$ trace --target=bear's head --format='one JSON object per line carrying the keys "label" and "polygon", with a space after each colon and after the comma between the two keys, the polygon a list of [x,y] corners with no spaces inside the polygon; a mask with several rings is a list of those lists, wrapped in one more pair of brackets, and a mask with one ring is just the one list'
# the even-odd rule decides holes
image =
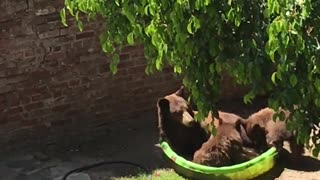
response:
{"label": "bear's head", "polygon": [[278,149],[282,149],[284,140],[288,140],[293,136],[292,132],[288,131],[286,128],[286,123],[282,121],[277,121],[275,122],[271,120],[267,123],[265,130],[266,128],[266,139],[267,143],[270,147],[274,147]]}
{"label": "bear's head", "polygon": [[176,153],[185,157],[192,158],[194,152],[201,147],[202,143],[203,143],[207,140],[209,136],[205,130],[201,127],[200,123],[195,121],[194,117],[194,113],[190,105],[186,100],[186,94],[185,90],[182,85],[176,92],[159,99],[157,103],[158,115],[158,124],[160,139],[160,141],[164,140],[169,143]]}
{"label": "bear's head", "polygon": [[187,127],[191,127],[195,124],[194,113],[191,108],[189,104],[186,100],[186,95],[185,91],[184,86],[181,86],[180,89],[175,92],[175,93],[171,94],[159,99],[157,104],[158,110],[159,115],[160,115],[167,119],[176,123],[178,123]]}

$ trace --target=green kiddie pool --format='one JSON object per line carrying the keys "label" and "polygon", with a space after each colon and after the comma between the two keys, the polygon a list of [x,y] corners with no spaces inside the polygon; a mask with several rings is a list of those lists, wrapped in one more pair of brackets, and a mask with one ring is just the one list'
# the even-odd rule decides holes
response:
{"label": "green kiddie pool", "polygon": [[241,180],[252,179],[261,175],[270,170],[275,164],[276,158],[278,154],[275,148],[271,148],[259,156],[255,158],[243,163],[230,166],[220,167],[211,167],[198,164],[189,161],[182,157],[177,155],[171,148],[167,142],[163,141],[160,144],[165,156],[169,161],[169,162],[176,172],[186,177],[191,178],[205,180],[223,180],[227,179],[234,180]]}

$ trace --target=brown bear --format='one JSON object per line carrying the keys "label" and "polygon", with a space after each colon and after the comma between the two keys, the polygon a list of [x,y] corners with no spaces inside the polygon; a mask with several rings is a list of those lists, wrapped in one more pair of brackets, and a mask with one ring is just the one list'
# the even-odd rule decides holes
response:
{"label": "brown bear", "polygon": [[186,100],[185,94],[185,90],[182,85],[181,88],[174,93],[159,99],[157,103],[158,115],[158,125],[160,136],[160,141],[164,140],[169,143],[173,150],[179,155],[184,157],[188,159],[192,159],[194,152],[200,148],[202,144],[208,140],[209,134],[201,127],[200,123],[194,120],[194,113],[191,108],[189,104]]}
{"label": "brown bear", "polygon": [[286,123],[291,112],[282,109],[278,109],[285,114],[285,118],[284,122],[279,119],[275,119],[275,122],[273,119],[274,114],[276,113],[273,109],[269,108],[264,108],[249,116],[246,120],[242,120],[242,123],[246,130],[247,135],[252,141],[256,149],[260,152],[266,151],[270,146],[277,148],[277,150],[281,150],[283,147],[283,142],[288,141],[290,145],[290,150],[294,156],[301,156],[304,152],[304,144],[297,144],[294,134],[286,129]]}
{"label": "brown bear", "polygon": [[237,164],[249,160],[259,155],[255,152],[251,151],[247,148],[243,148],[243,142],[240,131],[243,131],[241,127],[241,123],[240,119],[228,121],[227,119],[223,120],[220,117],[218,120],[217,132],[216,136],[211,135],[209,140],[203,144],[201,148],[197,151],[195,153],[193,158],[193,162],[204,165],[216,167],[227,166]]}
{"label": "brown bear", "polygon": [[[233,113],[218,111],[219,118],[213,117],[211,111],[205,119],[205,120],[201,122],[201,126],[205,129],[206,129],[211,135],[213,126],[216,128],[218,127],[220,123],[219,119],[223,121],[224,122],[231,123],[235,123],[240,120],[241,123],[245,119],[240,116]],[[252,142],[248,136],[247,135],[245,130],[243,126],[240,126],[241,129],[240,134],[243,141],[243,145],[249,147],[253,147]],[[197,112],[198,111],[194,111],[195,115]]]}

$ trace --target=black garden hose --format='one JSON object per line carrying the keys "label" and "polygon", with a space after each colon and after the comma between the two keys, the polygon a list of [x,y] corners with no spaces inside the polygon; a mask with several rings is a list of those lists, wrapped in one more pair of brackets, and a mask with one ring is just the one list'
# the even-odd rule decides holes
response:
{"label": "black garden hose", "polygon": [[[147,173],[148,173],[147,169],[141,165],[139,165],[139,164],[127,161],[101,161],[103,162],[99,162],[92,164],[84,166],[83,166],[79,168],[74,169],[68,172],[63,176],[62,180],[67,180],[67,177],[71,174],[83,171],[88,170],[92,168],[104,165],[117,164],[125,164],[137,167],[141,169]],[[148,180],[152,180],[152,174],[150,174],[148,178]]]}

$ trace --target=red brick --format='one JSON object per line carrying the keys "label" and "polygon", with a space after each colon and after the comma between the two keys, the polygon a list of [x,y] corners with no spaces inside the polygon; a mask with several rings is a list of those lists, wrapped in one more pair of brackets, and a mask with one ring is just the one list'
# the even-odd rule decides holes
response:
{"label": "red brick", "polygon": [[50,88],[51,89],[60,89],[68,87],[68,82],[60,82],[58,83],[52,84]]}
{"label": "red brick", "polygon": [[56,22],[61,20],[60,17],[59,13],[53,13],[53,14],[46,16],[47,23],[48,22],[56,21]]}
{"label": "red brick", "polygon": [[54,29],[56,30],[48,31],[44,32],[39,34],[39,38],[42,39],[52,38],[55,37],[59,36],[59,30],[58,29]]}
{"label": "red brick", "polygon": [[72,95],[73,92],[71,88],[64,88],[62,91],[62,95],[64,96],[68,96]]}
{"label": "red brick", "polygon": [[110,112],[98,112],[100,113],[96,113],[96,118],[98,119],[102,118],[106,118],[106,117],[110,116]]}
{"label": "red brick", "polygon": [[83,48],[83,41],[77,41],[73,43],[73,47],[75,52],[83,51],[85,49],[81,49]]}
{"label": "red brick", "polygon": [[44,106],[43,102],[34,102],[36,103],[32,103],[24,106],[24,109],[27,111],[32,111],[33,110],[42,108]]}
{"label": "red brick", "polygon": [[119,65],[118,63],[118,68],[120,69],[133,67],[135,64],[135,62],[133,61],[120,61]]}
{"label": "red brick", "polygon": [[61,28],[60,31],[60,36],[64,36],[69,34],[69,32],[68,28]]}
{"label": "red brick", "polygon": [[140,66],[133,67],[128,69],[129,74],[139,73],[140,72],[145,73],[145,70],[146,66],[142,65]]}
{"label": "red brick", "polygon": [[66,126],[67,125],[72,123],[72,120],[70,119],[64,119],[62,120],[58,120],[51,122],[51,124],[53,128],[58,127]]}
{"label": "red brick", "polygon": [[80,80],[72,80],[70,81],[69,82],[69,86],[72,87],[78,86],[80,84]]}
{"label": "red brick", "polygon": [[22,121],[24,120],[23,116],[20,114],[16,114],[12,116],[9,116],[7,120],[9,124],[10,123]]}
{"label": "red brick", "polygon": [[45,79],[50,77],[50,72],[45,70],[37,70],[39,71],[35,71],[29,74],[35,78],[41,79]]}
{"label": "red brick", "polygon": [[49,60],[43,61],[43,65],[45,65],[47,67],[54,68],[58,68],[59,64],[59,60],[55,59],[56,60]]}
{"label": "red brick", "polygon": [[56,43],[60,44],[61,43],[68,43],[73,41],[74,39],[74,37],[72,36],[60,36],[56,38],[55,39]]}
{"label": "red brick", "polygon": [[61,50],[61,46],[53,46],[49,48],[49,51],[52,52],[56,52]]}
{"label": "red brick", "polygon": [[55,98],[61,97],[62,95],[62,90],[52,90],[53,92],[52,91],[52,96]]}
{"label": "red brick", "polygon": [[21,74],[18,68],[7,68],[7,71],[6,69],[5,74],[7,77],[10,76],[20,75]]}
{"label": "red brick", "polygon": [[24,110],[23,109],[21,106],[16,106],[18,107],[12,107],[8,109],[7,113],[8,115],[12,115],[20,113]]}
{"label": "red brick", "polygon": [[30,48],[29,49],[25,49],[24,52],[24,58],[33,57],[35,53],[34,54],[34,49]]}
{"label": "red brick", "polygon": [[65,57],[65,53],[63,52],[59,51],[57,52],[53,52],[49,54],[47,54],[44,58],[45,61],[49,61],[54,60],[61,59]]}
{"label": "red brick", "polygon": [[8,93],[6,96],[7,107],[8,106],[15,106],[19,105],[20,101],[19,97],[20,98],[18,93],[16,92],[11,92],[13,93]]}
{"label": "red brick", "polygon": [[26,89],[25,89],[22,91],[21,92],[22,95],[27,95],[29,96],[41,94],[48,92],[48,88],[46,86],[42,86],[40,87],[33,87]]}
{"label": "red brick", "polygon": [[51,94],[47,92],[48,93],[36,94],[31,96],[32,101],[35,102],[42,100],[44,100],[52,97]]}
{"label": "red brick", "polygon": [[8,119],[6,118],[0,118],[0,125],[2,126],[8,123]]}
{"label": "red brick", "polygon": [[31,97],[24,94],[20,95],[20,100],[22,104],[29,104],[31,101]]}
{"label": "red brick", "polygon": [[95,33],[92,31],[87,31],[89,32],[84,32],[76,34],[76,38],[77,40],[80,39],[88,38],[93,37]]}
{"label": "red brick", "polygon": [[61,104],[63,105],[59,105],[52,108],[53,112],[54,111],[62,112],[68,110],[66,109],[70,109],[71,105],[69,104]]}
{"label": "red brick", "polygon": [[36,29],[38,33],[41,33],[49,31],[54,29],[55,28],[55,24],[53,23],[43,23],[45,24],[41,24],[37,25]]}

